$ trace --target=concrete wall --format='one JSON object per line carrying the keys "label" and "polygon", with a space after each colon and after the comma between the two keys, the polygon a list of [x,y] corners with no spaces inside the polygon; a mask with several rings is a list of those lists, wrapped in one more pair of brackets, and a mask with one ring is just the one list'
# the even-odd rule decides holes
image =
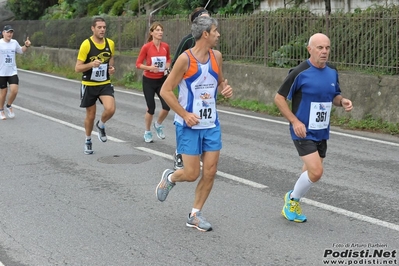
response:
{"label": "concrete wall", "polygon": [[[355,109],[349,114],[342,111],[342,108],[337,108],[337,113],[340,115],[350,116],[356,119],[362,119],[366,115],[371,115],[375,118],[381,118],[385,121],[399,123],[399,115],[398,104],[399,100],[398,85],[398,76],[376,76],[340,71],[340,83],[343,96],[352,100]],[[274,96],[287,74],[287,69],[266,67],[259,65],[240,64],[231,62],[225,62],[223,67],[225,76],[233,88],[235,98],[250,100],[257,100],[266,104],[272,104]],[[76,62],[77,54],[76,50],[45,48],[37,48],[33,47],[29,52],[42,53],[49,55],[52,61],[60,65],[68,65],[74,68]],[[140,81],[142,76],[142,71],[135,68],[135,64],[136,58],[127,56],[115,56],[116,78],[121,79],[125,73],[134,72]]]}
{"label": "concrete wall", "polygon": [[[361,9],[363,10],[375,6],[383,6],[387,7],[398,4],[398,0],[331,0],[331,12],[343,11],[344,12],[352,12],[356,9]],[[288,8],[293,6],[294,1],[270,0],[261,1],[260,7],[260,11],[271,11],[275,10],[279,8]],[[325,14],[325,0],[305,0],[301,7],[309,10],[314,13]]]}

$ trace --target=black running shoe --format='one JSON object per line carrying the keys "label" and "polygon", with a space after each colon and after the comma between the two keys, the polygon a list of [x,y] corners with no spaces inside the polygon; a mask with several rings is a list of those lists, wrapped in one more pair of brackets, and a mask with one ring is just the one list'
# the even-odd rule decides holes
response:
{"label": "black running shoe", "polygon": [[104,128],[100,128],[98,124],[99,124],[99,121],[97,121],[96,126],[98,130],[98,137],[101,142],[105,142],[107,141],[107,137],[105,131],[105,126]]}
{"label": "black running shoe", "polygon": [[182,168],[184,167],[183,162],[182,155],[175,152],[174,155],[174,170],[184,169]]}
{"label": "black running shoe", "polygon": [[91,140],[86,140],[84,148],[84,154],[88,155],[93,154],[92,145],[92,144]]}

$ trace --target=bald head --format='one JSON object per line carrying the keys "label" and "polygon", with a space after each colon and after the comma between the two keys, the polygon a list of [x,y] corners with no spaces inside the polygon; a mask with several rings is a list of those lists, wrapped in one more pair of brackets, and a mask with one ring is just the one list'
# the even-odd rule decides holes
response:
{"label": "bald head", "polygon": [[320,68],[324,68],[327,62],[329,56],[330,50],[330,39],[324,34],[320,33],[316,33],[310,37],[308,44],[307,49],[310,55],[309,61],[316,67]]}
{"label": "bald head", "polygon": [[324,34],[320,33],[317,33],[313,35],[309,38],[308,45],[309,46],[311,46],[315,43],[321,41],[326,41],[330,42],[329,38]]}

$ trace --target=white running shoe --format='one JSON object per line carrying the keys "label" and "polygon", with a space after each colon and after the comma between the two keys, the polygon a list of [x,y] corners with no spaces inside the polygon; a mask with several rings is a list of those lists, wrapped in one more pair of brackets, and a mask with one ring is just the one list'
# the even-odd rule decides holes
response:
{"label": "white running shoe", "polygon": [[10,118],[14,118],[15,116],[14,111],[13,113],[13,108],[11,107],[7,108],[9,107],[6,107],[6,112],[8,117]]}
{"label": "white running shoe", "polygon": [[6,120],[6,117],[4,111],[0,111],[0,119],[2,120]]}

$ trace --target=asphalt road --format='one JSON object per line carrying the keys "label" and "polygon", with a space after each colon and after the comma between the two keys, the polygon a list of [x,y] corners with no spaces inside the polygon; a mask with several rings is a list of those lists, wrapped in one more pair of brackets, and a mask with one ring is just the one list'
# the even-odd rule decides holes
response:
{"label": "asphalt road", "polygon": [[[302,165],[289,136],[287,123],[282,119],[235,109],[219,107],[223,133],[223,145],[218,173],[213,190],[203,210],[203,214],[213,225],[213,231],[204,233],[185,226],[186,218],[191,209],[195,183],[178,183],[164,203],[158,202],[155,196],[155,188],[164,169],[172,167],[172,154],[175,148],[174,129],[172,112],[165,123],[167,139],[148,144],[143,142],[145,103],[141,93],[117,88],[115,95],[117,104],[116,114],[107,124],[108,143],[101,143],[93,132],[93,155],[83,155],[84,134],[83,125],[85,110],[79,107],[79,82],[26,71],[19,70],[20,90],[14,105],[16,118],[0,121],[1,146],[0,227],[0,265],[119,265],[328,265],[332,264],[349,265],[398,265],[397,252],[399,248],[399,209],[398,205],[399,139],[394,136],[340,130],[333,127],[325,164],[325,172],[321,181],[314,185],[303,200],[302,208],[309,220],[302,224],[287,221],[281,215],[284,194],[294,186]],[[98,115],[102,110],[98,104]]]}

